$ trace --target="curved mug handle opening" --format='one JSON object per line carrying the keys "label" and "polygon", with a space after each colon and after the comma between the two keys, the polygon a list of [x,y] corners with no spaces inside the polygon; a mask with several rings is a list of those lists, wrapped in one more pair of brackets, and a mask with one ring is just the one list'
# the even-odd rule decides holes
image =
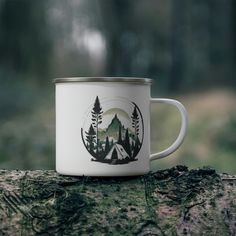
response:
{"label": "curved mug handle opening", "polygon": [[161,98],[151,98],[150,101],[152,103],[160,103],[169,104],[175,106],[179,111],[181,115],[181,126],[179,134],[174,143],[164,150],[160,152],[156,153],[150,155],[150,160],[152,161],[154,160],[163,158],[171,154],[177,150],[183,142],[184,139],[186,134],[188,123],[188,117],[187,112],[185,108],[179,101],[171,99]]}

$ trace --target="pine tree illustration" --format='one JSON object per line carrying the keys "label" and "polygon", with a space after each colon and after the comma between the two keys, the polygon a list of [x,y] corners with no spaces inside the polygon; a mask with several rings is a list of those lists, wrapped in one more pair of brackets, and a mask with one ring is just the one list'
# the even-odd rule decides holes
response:
{"label": "pine tree illustration", "polygon": [[139,140],[139,138],[137,138],[136,142],[135,140],[135,145],[133,151],[133,158],[135,158],[135,157],[138,153],[140,149],[141,144]]}
{"label": "pine tree illustration", "polygon": [[106,136],[105,150],[105,154],[108,154],[109,150],[110,152],[110,147],[109,140],[108,136]]}
{"label": "pine tree illustration", "polygon": [[138,153],[140,148],[140,142],[138,134],[139,136],[139,114],[138,116],[136,105],[135,106],[131,117],[132,121],[132,127],[134,128],[135,136],[136,136],[135,139],[135,143],[133,148],[132,149],[133,153],[132,157],[135,158],[135,157]]}
{"label": "pine tree illustration", "polygon": [[99,144],[99,148],[101,153],[105,151],[104,150],[101,142]]}
{"label": "pine tree illustration", "polygon": [[123,147],[124,145],[124,148],[131,158],[131,149],[129,136],[128,127],[126,130],[125,136],[124,143]]}
{"label": "pine tree illustration", "polygon": [[135,105],[131,118],[132,120],[132,126],[134,129],[136,137],[137,138],[139,134],[139,118],[136,107]]}
{"label": "pine tree illustration", "polygon": [[122,139],[121,125],[120,127],[119,125],[119,130],[118,139],[117,143],[121,145],[123,144]]}
{"label": "pine tree illustration", "polygon": [[95,100],[94,106],[91,113],[92,113],[92,121],[93,125],[96,130],[96,149],[97,159],[99,155],[99,145],[98,132],[99,124],[103,123],[102,122],[102,113],[103,113],[98,96],[97,96]]}
{"label": "pine tree illustration", "polygon": [[131,148],[131,150],[133,150],[135,145],[134,142],[135,141],[132,141]]}
{"label": "pine tree illustration", "polygon": [[89,130],[87,131],[89,132],[85,132],[86,134],[86,136],[87,146],[90,152],[92,152],[94,147],[95,138],[96,136],[96,132],[95,132],[93,127],[91,123]]}

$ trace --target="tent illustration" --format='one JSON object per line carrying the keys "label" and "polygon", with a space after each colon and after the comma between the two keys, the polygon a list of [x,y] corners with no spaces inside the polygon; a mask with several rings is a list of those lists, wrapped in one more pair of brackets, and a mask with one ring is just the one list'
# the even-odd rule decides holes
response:
{"label": "tent illustration", "polygon": [[113,146],[107,155],[106,154],[105,160],[111,160],[112,162],[115,161],[119,161],[117,160],[121,161],[126,159],[130,159],[130,157],[128,153],[126,152],[122,146],[122,145],[116,143],[116,144],[113,145]]}

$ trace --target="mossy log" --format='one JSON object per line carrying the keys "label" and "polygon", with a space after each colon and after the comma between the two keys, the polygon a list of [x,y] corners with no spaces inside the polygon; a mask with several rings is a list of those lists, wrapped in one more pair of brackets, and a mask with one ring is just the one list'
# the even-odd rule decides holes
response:
{"label": "mossy log", "polygon": [[53,171],[42,170],[38,171],[10,171],[4,170],[0,171],[0,235],[105,235],[209,235],[236,235],[236,177],[225,174],[220,175],[210,168],[206,168],[195,170],[189,170],[183,166],[178,166],[171,169],[150,173],[144,176],[136,177],[110,178],[74,177],[62,176]]}

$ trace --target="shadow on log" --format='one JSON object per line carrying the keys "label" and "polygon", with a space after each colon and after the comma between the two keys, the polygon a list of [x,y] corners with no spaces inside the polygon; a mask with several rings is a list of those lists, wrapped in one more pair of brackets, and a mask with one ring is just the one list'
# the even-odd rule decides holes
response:
{"label": "shadow on log", "polygon": [[195,170],[189,170],[183,166],[177,166],[173,168],[148,174],[140,177],[114,178],[68,177],[59,175],[53,171],[0,171],[0,235],[129,235],[231,235],[236,235],[236,177],[227,175],[219,175],[213,169],[207,168]]}

